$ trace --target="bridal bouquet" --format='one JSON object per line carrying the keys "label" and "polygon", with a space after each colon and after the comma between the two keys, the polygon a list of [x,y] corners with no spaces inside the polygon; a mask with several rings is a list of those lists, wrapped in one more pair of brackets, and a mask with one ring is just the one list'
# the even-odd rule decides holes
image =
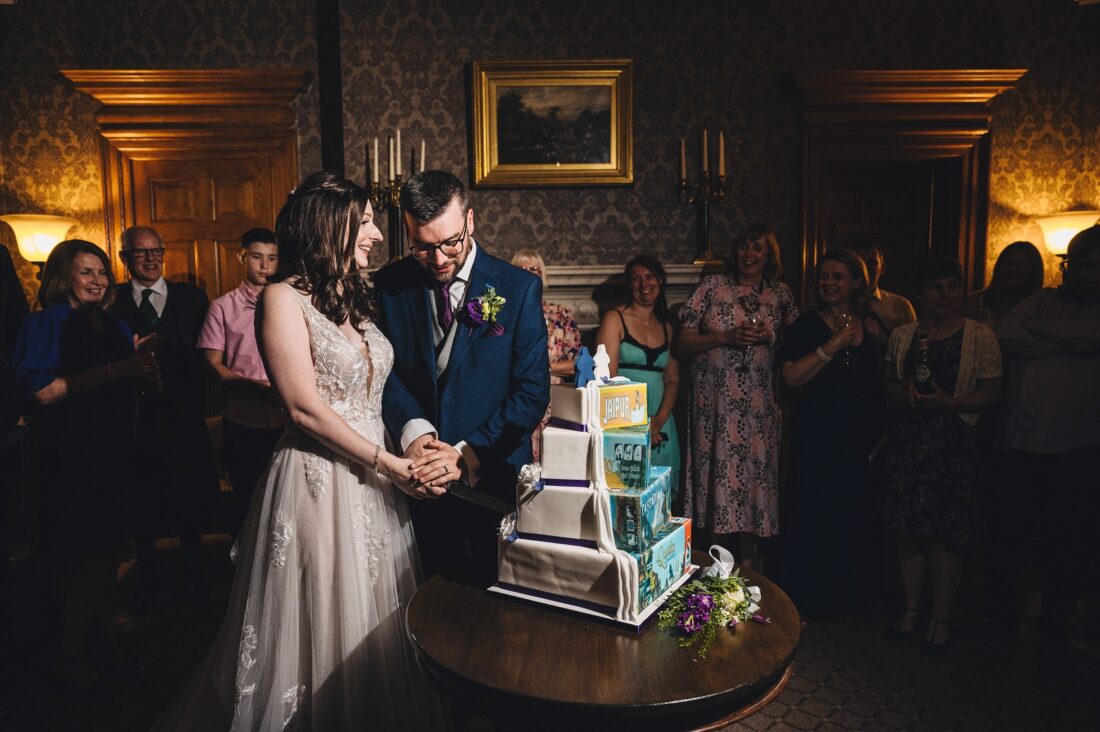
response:
{"label": "bridal bouquet", "polygon": [[699,579],[693,580],[676,591],[658,613],[658,626],[665,629],[676,628],[680,634],[679,643],[681,647],[690,647],[699,642],[698,657],[705,658],[709,646],[716,636],[720,628],[731,628],[745,621],[767,624],[771,621],[758,612],[761,593],[758,587],[748,586],[737,570],[732,570],[732,555],[729,562],[718,561]]}

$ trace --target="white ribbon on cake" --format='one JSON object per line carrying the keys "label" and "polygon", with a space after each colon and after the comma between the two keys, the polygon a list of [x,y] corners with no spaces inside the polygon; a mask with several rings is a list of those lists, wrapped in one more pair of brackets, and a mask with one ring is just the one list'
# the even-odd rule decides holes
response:
{"label": "white ribbon on cake", "polygon": [[619,585],[619,603],[616,609],[616,620],[635,622],[638,614],[637,603],[639,588],[639,572],[637,560],[625,551],[618,549],[615,543],[608,488],[604,475],[603,443],[602,432],[599,428],[598,387],[595,381],[586,385],[587,416],[591,433],[589,455],[589,474],[597,492],[596,511],[597,547],[601,552],[611,554]]}

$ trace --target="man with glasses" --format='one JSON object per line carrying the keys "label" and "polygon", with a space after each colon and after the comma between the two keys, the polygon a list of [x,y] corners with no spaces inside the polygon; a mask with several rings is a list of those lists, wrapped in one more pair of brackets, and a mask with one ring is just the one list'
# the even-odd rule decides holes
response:
{"label": "man with glasses", "polygon": [[133,458],[137,467],[138,480],[132,491],[131,507],[134,518],[134,535],[139,565],[138,597],[134,609],[137,615],[149,610],[159,591],[155,546],[157,536],[180,536],[184,555],[185,595],[201,597],[204,591],[199,543],[202,522],[217,490],[216,467],[204,419],[203,354],[195,347],[209,304],[204,290],[185,283],[164,280],[164,243],[159,233],[151,227],[133,226],[122,232],[120,254],[130,274],[130,281],[120,286],[111,310],[141,336],[157,333],[156,355],[162,371],[161,391],[139,395],[136,422],[137,451]]}
{"label": "man with glasses", "polygon": [[[548,365],[540,279],[489,254],[474,238],[476,220],[461,181],[445,171],[426,171],[413,176],[400,190],[410,251],[409,256],[380,270],[375,277],[382,329],[393,344],[396,359],[383,396],[383,418],[390,434],[414,464],[414,479],[405,491],[425,499],[412,502],[411,509],[425,575],[443,573],[486,584],[495,580],[496,530],[501,513],[514,509],[516,475],[521,467],[532,460],[530,433],[539,424],[549,401]],[[477,304],[490,301],[494,295],[503,300],[493,318],[485,318]]]}
{"label": "man with glasses", "polygon": [[1086,587],[1098,581],[1096,557],[1100,555],[1100,493],[1095,487],[1100,468],[1100,225],[1095,225],[1072,238],[1061,266],[1063,282],[1060,288],[1045,288],[1024,300],[997,322],[996,331],[1006,360],[1006,395],[997,424],[998,447],[1003,450],[996,463],[1005,473],[998,495],[1001,510],[994,527],[1005,546],[1000,559],[1007,574],[1018,572],[1018,564],[1007,557],[1018,555],[1043,557],[1044,567],[1042,614],[1039,620],[1042,656],[1056,668],[1068,668],[1067,626]]}

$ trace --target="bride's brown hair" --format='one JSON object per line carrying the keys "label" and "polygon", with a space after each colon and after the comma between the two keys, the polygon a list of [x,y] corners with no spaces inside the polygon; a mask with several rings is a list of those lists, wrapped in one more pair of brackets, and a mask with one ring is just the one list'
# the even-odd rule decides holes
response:
{"label": "bride's brown hair", "polygon": [[359,270],[354,257],[359,228],[368,200],[368,194],[362,187],[329,171],[319,171],[308,175],[288,197],[277,218],[275,232],[279,263],[277,272],[268,280],[272,282],[286,281],[298,290],[311,296],[312,304],[331,321],[339,326],[350,319],[354,328],[361,331],[364,322],[373,318],[373,302],[369,286]]}

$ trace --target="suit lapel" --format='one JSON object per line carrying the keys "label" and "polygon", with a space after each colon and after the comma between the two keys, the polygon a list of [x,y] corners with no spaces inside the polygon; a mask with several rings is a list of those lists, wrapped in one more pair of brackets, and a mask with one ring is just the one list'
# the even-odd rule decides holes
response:
{"label": "suit lapel", "polygon": [[419,281],[405,292],[405,298],[410,314],[410,321],[417,347],[421,352],[421,359],[426,364],[433,381],[437,381],[436,359],[432,328],[432,318],[429,300],[432,292]]}
{"label": "suit lapel", "polygon": [[[459,312],[464,307],[466,302],[476,298],[483,294],[488,283],[489,269],[488,257],[480,245],[473,265],[463,301],[459,306]],[[474,339],[480,336],[487,326],[472,327],[466,323],[464,318],[460,318],[458,325],[458,332],[456,333],[447,368],[452,372],[457,368],[468,351]]]}

